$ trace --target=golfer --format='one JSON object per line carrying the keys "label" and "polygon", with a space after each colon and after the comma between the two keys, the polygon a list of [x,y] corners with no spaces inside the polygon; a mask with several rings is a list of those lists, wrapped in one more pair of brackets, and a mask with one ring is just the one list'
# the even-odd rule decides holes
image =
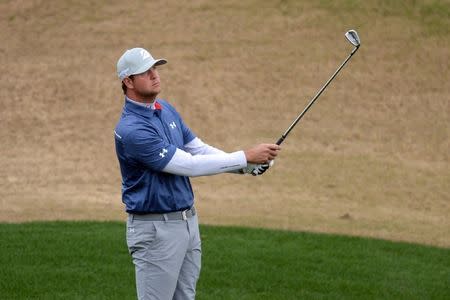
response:
{"label": "golfer", "polygon": [[199,277],[201,262],[201,245],[197,215],[194,205],[194,197],[189,177],[218,174],[223,172],[261,174],[262,167],[267,165],[276,157],[280,147],[275,144],[260,144],[246,150],[227,153],[204,143],[192,132],[172,105],[156,96],[161,92],[161,83],[157,67],[168,62],[164,59],[154,59],[148,51],[142,48],[134,48],[126,51],[117,61],[117,70],[125,97],[123,111],[114,131],[116,150],[122,177],[122,198],[128,214],[127,227],[127,245],[135,266],[136,284],[138,299],[194,299],[196,284]]}

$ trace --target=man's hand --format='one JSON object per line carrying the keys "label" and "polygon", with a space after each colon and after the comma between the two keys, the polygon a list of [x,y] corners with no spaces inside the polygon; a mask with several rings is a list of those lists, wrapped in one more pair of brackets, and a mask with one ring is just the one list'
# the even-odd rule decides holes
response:
{"label": "man's hand", "polygon": [[248,163],[259,164],[269,164],[271,160],[272,161],[274,160],[281,148],[279,145],[273,144],[261,144],[244,151]]}

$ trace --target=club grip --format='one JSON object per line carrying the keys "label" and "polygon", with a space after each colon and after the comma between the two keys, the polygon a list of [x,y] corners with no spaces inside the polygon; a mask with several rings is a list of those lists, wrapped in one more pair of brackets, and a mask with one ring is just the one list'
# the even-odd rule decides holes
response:
{"label": "club grip", "polygon": [[280,144],[284,141],[285,137],[283,136],[282,135],[276,143],[278,145],[282,145]]}

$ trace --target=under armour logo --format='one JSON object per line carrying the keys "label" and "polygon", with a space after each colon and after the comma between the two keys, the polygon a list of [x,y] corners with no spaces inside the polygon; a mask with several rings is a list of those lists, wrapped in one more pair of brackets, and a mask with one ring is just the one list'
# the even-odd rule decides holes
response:
{"label": "under armour logo", "polygon": [[163,148],[161,152],[160,151],[159,156],[161,156],[161,158],[164,158],[166,153],[168,152],[168,150]]}
{"label": "under armour logo", "polygon": [[169,124],[169,126],[172,128],[170,129],[175,129],[177,127],[175,122],[174,121]]}
{"label": "under armour logo", "polygon": [[146,58],[150,57],[150,56],[149,52],[143,49],[141,50],[140,51],[140,55],[141,55],[143,60],[147,59]]}

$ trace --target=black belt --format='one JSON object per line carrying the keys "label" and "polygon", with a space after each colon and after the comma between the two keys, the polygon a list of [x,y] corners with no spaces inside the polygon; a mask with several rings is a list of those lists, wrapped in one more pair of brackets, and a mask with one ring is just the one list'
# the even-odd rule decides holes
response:
{"label": "black belt", "polygon": [[194,206],[191,208],[186,210],[164,213],[160,213],[138,214],[130,214],[134,220],[155,221],[159,221],[180,220],[186,220],[191,217],[196,215],[196,211]]}

